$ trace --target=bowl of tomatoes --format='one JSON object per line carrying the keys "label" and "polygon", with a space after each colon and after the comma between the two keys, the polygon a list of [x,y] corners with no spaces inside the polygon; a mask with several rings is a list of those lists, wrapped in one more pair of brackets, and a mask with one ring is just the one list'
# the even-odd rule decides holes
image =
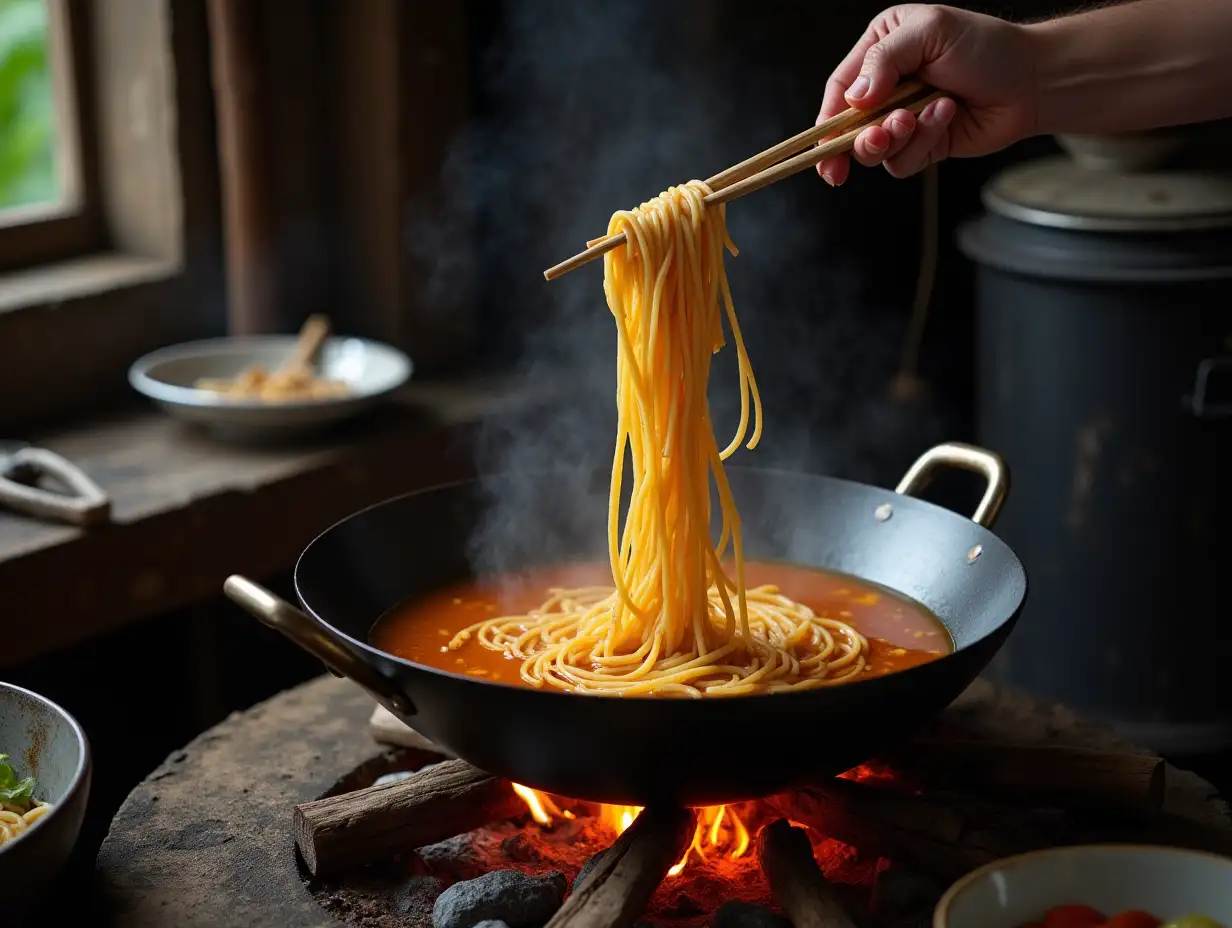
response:
{"label": "bowl of tomatoes", "polygon": [[945,892],[934,913],[933,928],[1232,928],[1232,859],[1204,852],[1172,847],[1110,844],[1051,848],[999,860],[967,874]]}

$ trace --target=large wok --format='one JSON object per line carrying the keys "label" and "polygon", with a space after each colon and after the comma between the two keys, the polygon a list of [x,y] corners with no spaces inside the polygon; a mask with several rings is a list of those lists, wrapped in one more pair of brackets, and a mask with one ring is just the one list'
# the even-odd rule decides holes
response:
{"label": "large wok", "polygon": [[[805,692],[704,699],[588,696],[505,685],[413,664],[367,645],[368,631],[383,613],[408,599],[472,575],[473,536],[492,501],[482,482],[468,481],[401,496],[364,510],[334,525],[309,545],[296,564],[295,584],[304,612],[242,577],[230,577],[224,589],[233,600],[322,660],[331,670],[358,683],[408,725],[483,770],[553,793],[581,799],[640,805],[661,802],[704,805],[766,796],[815,777],[838,774],[907,738],[948,704],[979,674],[1009,634],[1023,604],[1027,586],[1024,568],[1010,548],[989,530],[1008,491],[1009,474],[999,456],[970,446],[944,443],[917,459],[895,491],[826,477],[742,468],[727,471],[744,523],[747,556],[821,567],[863,578],[913,598],[937,614],[953,636],[955,652],[933,662],[887,676]],[[987,478],[987,488],[972,519],[913,497],[940,468],[972,469]],[[577,553],[603,553],[602,530],[575,540]],[[520,556],[526,567],[537,560],[530,546]],[[539,550],[538,559],[559,560],[559,551]]]}

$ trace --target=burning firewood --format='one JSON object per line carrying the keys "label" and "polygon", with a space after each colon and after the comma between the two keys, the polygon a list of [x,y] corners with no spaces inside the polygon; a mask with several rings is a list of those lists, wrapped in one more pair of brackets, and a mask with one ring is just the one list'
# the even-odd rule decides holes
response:
{"label": "burning firewood", "polygon": [[680,859],[694,832],[696,815],[690,810],[677,808],[667,809],[649,808],[641,812],[630,826],[594,865],[590,872],[576,887],[546,928],[628,928],[642,912],[671,867]]}
{"label": "burning firewood", "polygon": [[838,901],[830,883],[826,880],[816,862],[811,843],[803,829],[793,827],[786,819],[779,819],[764,827],[758,836],[757,849],[760,866],[776,900],[796,928],[855,928],[854,923]]}
{"label": "burning firewood", "polygon": [[1054,810],[1019,810],[952,794],[934,793],[912,795],[838,778],[822,784],[785,793],[767,800],[779,813],[830,837],[868,853],[896,860],[949,880],[998,858],[1055,844],[1066,830],[1067,816]]}
{"label": "burning firewood", "polygon": [[1049,804],[1059,807],[1075,806],[1096,811],[1142,815],[1159,811],[1165,792],[1165,763],[1161,758],[1141,753],[1099,751],[1052,744],[1025,744],[974,738],[952,730],[939,729],[909,743],[889,759],[893,768],[933,788],[965,791],[1026,804]]}
{"label": "burning firewood", "polygon": [[294,817],[295,842],[310,872],[315,876],[333,873],[416,849],[517,814],[525,808],[509,782],[491,776],[462,761],[448,760],[419,770],[406,779],[296,805]]}

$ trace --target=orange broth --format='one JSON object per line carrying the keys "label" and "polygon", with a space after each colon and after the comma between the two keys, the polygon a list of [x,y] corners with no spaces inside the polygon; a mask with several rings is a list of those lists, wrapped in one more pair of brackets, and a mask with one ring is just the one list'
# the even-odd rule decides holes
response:
{"label": "orange broth", "polygon": [[[372,645],[388,653],[422,665],[504,683],[529,686],[520,676],[522,661],[485,647],[473,638],[452,652],[443,648],[458,631],[486,618],[525,613],[540,606],[547,599],[549,587],[576,587],[611,584],[610,568],[605,562],[538,569],[514,575],[490,577],[441,589],[393,608],[376,622],[369,636]],[[845,621],[867,637],[870,649],[863,679],[880,676],[929,662],[952,651],[952,641],[944,625],[920,604],[880,587],[841,574],[787,564],[767,562],[745,562],[747,587],[773,583],[787,596],[812,608],[817,615]]]}

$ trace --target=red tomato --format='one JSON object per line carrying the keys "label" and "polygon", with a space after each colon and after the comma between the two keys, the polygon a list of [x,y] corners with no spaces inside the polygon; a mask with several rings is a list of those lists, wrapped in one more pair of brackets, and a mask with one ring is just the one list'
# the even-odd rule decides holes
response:
{"label": "red tomato", "polygon": [[1130,910],[1117,914],[1105,923],[1104,928],[1160,928],[1163,922],[1148,913],[1136,910]]}
{"label": "red tomato", "polygon": [[1082,905],[1066,905],[1052,908],[1046,914],[1042,924],[1043,928],[1101,928],[1104,923],[1104,916],[1096,910],[1088,906]]}

